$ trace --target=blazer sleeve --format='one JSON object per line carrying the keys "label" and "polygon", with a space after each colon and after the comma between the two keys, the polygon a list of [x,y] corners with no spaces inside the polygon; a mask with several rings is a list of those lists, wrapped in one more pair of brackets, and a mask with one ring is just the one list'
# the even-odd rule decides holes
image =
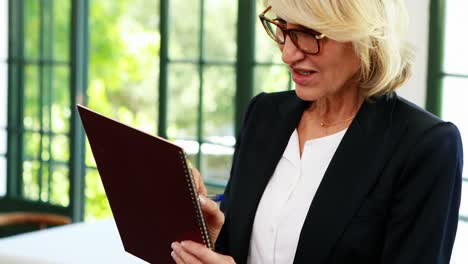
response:
{"label": "blazer sleeve", "polygon": [[457,128],[452,123],[439,123],[425,131],[416,141],[402,174],[394,183],[394,190],[393,201],[387,226],[382,259],[382,263],[397,263],[401,264],[410,263],[440,264],[449,263],[458,223],[458,214],[461,196],[463,157],[461,139]]}
{"label": "blazer sleeve", "polygon": [[231,195],[231,179],[236,173],[238,160],[239,150],[240,150],[245,132],[245,128],[249,126],[249,122],[250,122],[253,110],[256,104],[260,97],[261,97],[265,94],[261,93],[252,98],[244,114],[242,125],[239,131],[237,136],[231,171],[229,180],[225,189],[224,194],[224,198],[220,205],[221,209],[225,215],[225,222],[215,244],[215,250],[220,253],[227,254],[229,255],[229,219],[228,215],[230,202],[232,198]]}

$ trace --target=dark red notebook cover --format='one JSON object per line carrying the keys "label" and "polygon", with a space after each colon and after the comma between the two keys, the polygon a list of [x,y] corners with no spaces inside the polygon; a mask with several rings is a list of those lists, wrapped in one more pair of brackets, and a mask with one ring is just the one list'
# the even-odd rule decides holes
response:
{"label": "dark red notebook cover", "polygon": [[182,148],[162,138],[156,137],[125,125],[78,105],[77,107],[96,162],[99,173],[124,246],[126,251],[150,263],[174,263],[170,255],[172,241],[193,240],[211,247],[198,199]]}

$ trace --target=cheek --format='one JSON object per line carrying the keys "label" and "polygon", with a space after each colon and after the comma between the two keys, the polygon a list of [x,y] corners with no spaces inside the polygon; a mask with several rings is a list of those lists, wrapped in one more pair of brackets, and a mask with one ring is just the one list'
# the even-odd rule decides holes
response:
{"label": "cheek", "polygon": [[335,84],[334,87],[342,85],[352,80],[356,79],[359,74],[360,66],[360,60],[357,55],[352,48],[350,49],[335,53],[337,56],[330,57],[325,66],[324,64],[325,73],[325,77],[327,81]]}

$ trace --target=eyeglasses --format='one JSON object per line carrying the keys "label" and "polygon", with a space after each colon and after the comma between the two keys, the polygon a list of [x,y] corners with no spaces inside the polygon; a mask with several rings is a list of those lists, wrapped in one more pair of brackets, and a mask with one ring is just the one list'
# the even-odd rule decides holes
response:
{"label": "eyeglasses", "polygon": [[283,23],[278,22],[278,19],[272,19],[265,16],[265,14],[272,8],[269,5],[259,16],[261,22],[268,35],[276,42],[279,44],[284,45],[286,40],[286,36],[288,35],[293,43],[298,49],[307,54],[314,55],[318,54],[320,51],[320,40],[326,36],[323,34],[315,31],[311,29],[301,29],[297,28],[291,29],[287,29]]}

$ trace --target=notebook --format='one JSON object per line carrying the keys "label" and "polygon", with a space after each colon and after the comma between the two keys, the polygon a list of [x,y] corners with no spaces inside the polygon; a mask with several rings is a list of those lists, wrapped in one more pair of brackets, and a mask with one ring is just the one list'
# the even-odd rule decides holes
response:
{"label": "notebook", "polygon": [[175,241],[191,240],[204,244],[208,247],[212,248],[198,198],[183,149],[162,138],[145,133],[104,116],[77,104],[78,110],[113,214],[123,244],[126,251],[150,263],[172,263],[170,244]]}

